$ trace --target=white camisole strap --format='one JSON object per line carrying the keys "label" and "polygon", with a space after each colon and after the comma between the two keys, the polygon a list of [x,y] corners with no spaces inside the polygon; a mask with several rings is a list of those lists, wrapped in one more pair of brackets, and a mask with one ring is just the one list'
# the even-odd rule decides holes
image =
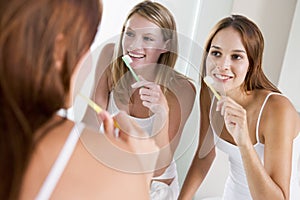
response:
{"label": "white camisole strap", "polygon": [[259,136],[259,126],[262,113],[265,105],[270,96],[274,94],[277,95],[281,95],[283,94],[272,92],[268,94],[265,99],[260,110],[257,121],[256,128],[256,137],[257,143],[260,143]]}
{"label": "white camisole strap", "polygon": [[35,199],[38,200],[44,200],[49,199],[57,184],[68,162],[73,152],[80,137],[82,131],[84,127],[84,125],[80,123],[76,123],[70,133],[58,157],[52,167],[40,190]]}

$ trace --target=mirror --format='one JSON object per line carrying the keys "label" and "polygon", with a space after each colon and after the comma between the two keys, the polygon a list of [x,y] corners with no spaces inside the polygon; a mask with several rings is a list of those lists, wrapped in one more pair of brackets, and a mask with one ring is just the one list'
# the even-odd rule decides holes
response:
{"label": "mirror", "polygon": [[[265,43],[265,51],[263,63],[265,73],[271,81],[281,89],[283,93],[289,97],[294,104],[299,113],[300,111],[300,93],[297,92],[300,85],[300,62],[298,58],[300,39],[300,3],[296,0],[277,2],[275,3],[271,0],[249,2],[245,0],[228,0],[224,1],[216,0],[191,0],[187,1],[177,0],[156,0],[169,8],[173,14],[177,23],[177,27],[179,35],[179,57],[177,61],[175,69],[191,78],[195,81],[198,93],[199,89],[198,79],[199,77],[199,69],[202,53],[202,47],[211,28],[218,20],[233,13],[241,14],[245,15],[257,23],[264,35]],[[103,0],[104,10],[101,26],[92,47],[94,64],[97,62],[100,47],[113,40],[121,31],[121,27],[130,9],[142,0]],[[176,158],[180,187],[183,182],[197,145],[199,124],[199,107],[198,95],[193,110],[186,125],[177,151]],[[206,196],[217,196],[222,194],[222,185],[225,180],[227,167],[224,163],[227,158],[220,153],[219,159],[214,164],[209,176],[201,188],[201,194],[199,194],[199,198]],[[89,96],[94,74],[91,73],[89,78],[85,84],[83,89]],[[86,107],[75,103],[75,106],[80,107],[79,112],[83,113]]]}

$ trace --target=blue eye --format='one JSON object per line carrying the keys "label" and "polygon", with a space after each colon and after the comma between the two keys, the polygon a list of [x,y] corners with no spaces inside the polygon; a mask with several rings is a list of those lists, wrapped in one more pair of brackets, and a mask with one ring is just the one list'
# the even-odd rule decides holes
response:
{"label": "blue eye", "polygon": [[134,33],[130,31],[127,31],[125,32],[126,36],[133,37],[136,35]]}
{"label": "blue eye", "polygon": [[154,39],[150,37],[146,37],[148,36],[144,37],[144,40],[147,41],[154,41]]}

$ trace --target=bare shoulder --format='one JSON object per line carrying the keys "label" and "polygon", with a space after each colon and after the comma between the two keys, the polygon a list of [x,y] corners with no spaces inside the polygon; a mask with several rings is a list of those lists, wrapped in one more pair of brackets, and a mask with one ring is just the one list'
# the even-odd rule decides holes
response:
{"label": "bare shoulder", "polygon": [[190,88],[192,92],[193,90],[194,92],[196,91],[194,83],[193,84],[192,80],[185,76],[175,71],[175,75],[176,73],[175,77],[177,82],[177,84],[175,84],[181,88]]}
{"label": "bare shoulder", "polygon": [[[73,163],[69,162],[75,166],[79,166],[84,163],[85,168],[78,168],[78,172],[72,171],[73,175],[69,177],[74,180],[74,176],[78,178],[78,182],[82,184],[78,184],[78,188],[76,191],[80,191],[83,182],[90,186],[86,188],[84,192],[88,191],[92,194],[90,198],[98,197],[98,199],[143,199],[147,198],[148,190],[148,186],[146,180],[146,175],[142,173],[134,173],[141,171],[138,159],[132,155],[129,156],[127,151],[121,149],[123,145],[117,144],[121,141],[112,142],[104,135],[87,128],[84,130],[80,139],[81,141],[77,147],[76,155],[78,159],[73,159]],[[74,194],[74,188],[69,192]],[[115,188],[118,188],[118,193],[115,193]]]}
{"label": "bare shoulder", "polygon": [[113,54],[115,46],[115,43],[109,43],[107,44],[103,47],[101,51],[101,55],[107,56],[111,56]]}
{"label": "bare shoulder", "polygon": [[97,77],[101,77],[104,72],[104,71],[108,71],[105,69],[108,69],[112,61],[112,57],[113,58],[115,44],[113,43],[108,43],[102,48],[99,56],[97,62],[96,72],[95,76]]}
{"label": "bare shoulder", "polygon": [[294,106],[291,102],[286,96],[282,95],[274,95],[274,94],[269,97],[267,103],[266,101],[265,107],[263,112],[263,116],[262,116],[269,129],[278,132],[277,134],[290,134],[291,137],[295,137],[298,133],[300,130],[300,120],[299,115],[296,110]]}
{"label": "bare shoulder", "polygon": [[297,113],[295,108],[291,102],[286,96],[282,95],[273,94],[272,96],[271,94],[266,104],[266,108],[264,109],[268,110],[269,113],[274,114],[279,114],[284,115],[293,116]]}
{"label": "bare shoulder", "polygon": [[98,60],[97,64],[97,68],[99,68],[99,66],[104,66],[106,67],[111,63],[113,56],[115,45],[114,43],[109,43],[105,45],[101,50]]}
{"label": "bare shoulder", "polygon": [[181,96],[188,97],[192,97],[194,98],[196,94],[196,88],[193,82],[187,77],[175,71],[175,73],[173,77],[170,82],[170,88]]}
{"label": "bare shoulder", "polygon": [[[95,72],[94,93],[98,92],[104,90],[104,92],[102,93],[100,92],[101,95],[99,96],[103,96],[106,100],[106,96],[103,94],[105,94],[109,91],[106,90],[110,90],[111,86],[112,83],[110,82],[111,78],[111,66],[113,59],[114,50],[115,44],[113,43],[108,43],[102,48],[99,56],[97,62],[96,70]],[[102,106],[107,104],[106,103],[106,102],[104,102]],[[100,85],[101,85],[101,87],[97,87]],[[96,96],[98,95],[100,94],[96,94]]]}

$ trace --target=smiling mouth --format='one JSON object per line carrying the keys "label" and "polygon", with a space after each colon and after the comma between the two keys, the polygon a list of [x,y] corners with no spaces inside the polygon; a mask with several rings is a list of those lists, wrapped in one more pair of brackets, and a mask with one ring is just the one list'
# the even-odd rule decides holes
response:
{"label": "smiling mouth", "polygon": [[131,58],[136,59],[141,59],[145,57],[145,55],[143,54],[137,54],[130,52],[128,52],[128,54]]}
{"label": "smiling mouth", "polygon": [[215,74],[214,73],[214,77],[219,80],[224,81],[226,81],[233,78],[233,76],[229,75]]}

